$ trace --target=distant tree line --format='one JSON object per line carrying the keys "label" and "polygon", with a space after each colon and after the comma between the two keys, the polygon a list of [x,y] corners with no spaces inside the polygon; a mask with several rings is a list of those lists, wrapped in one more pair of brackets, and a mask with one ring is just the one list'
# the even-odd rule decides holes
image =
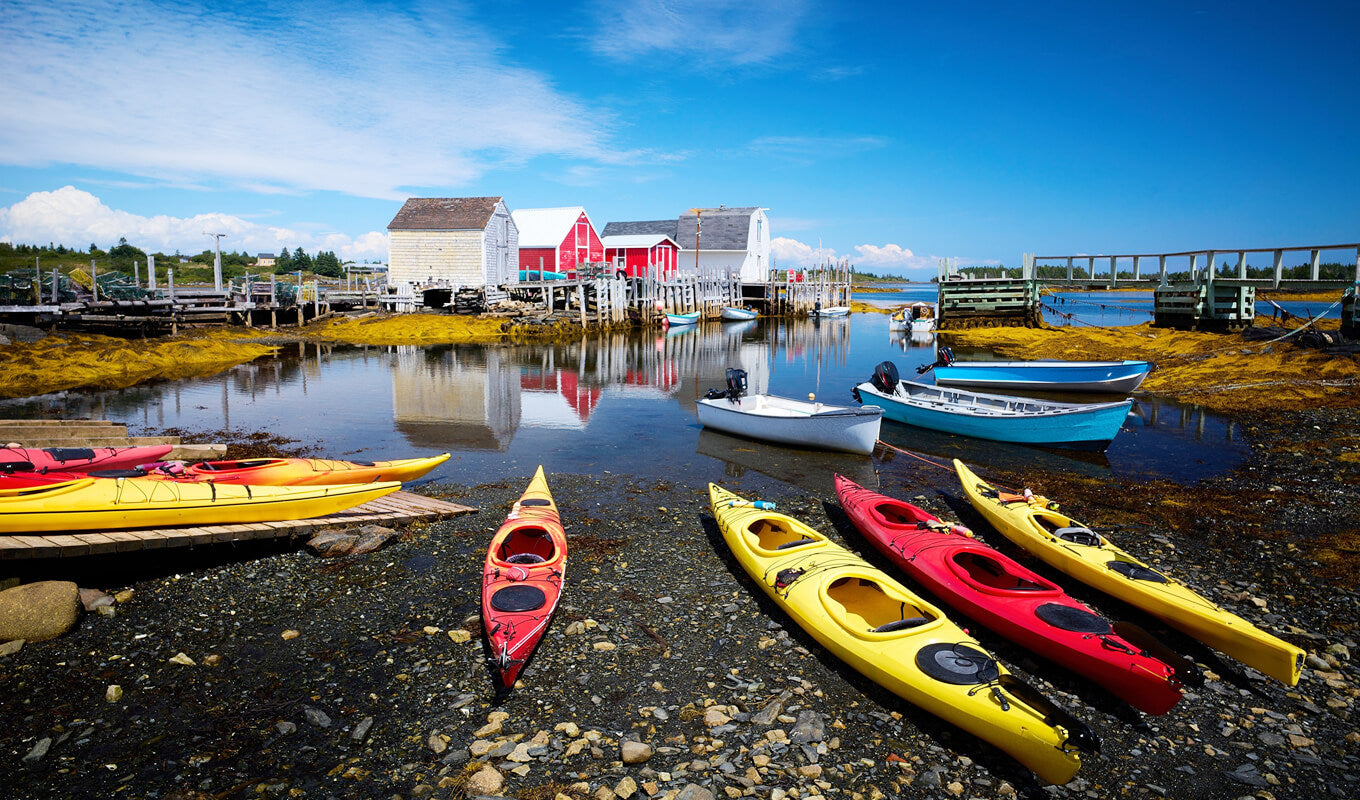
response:
{"label": "distant tree line", "polygon": [[[184,256],[178,250],[171,254],[159,252],[149,253],[131,244],[124,237],[106,250],[92,243],[83,251],[60,244],[35,245],[0,242],[0,272],[34,267],[36,259],[45,271],[55,268],[88,268],[90,261],[94,261],[100,270],[113,270],[133,274],[135,264],[144,269],[148,255],[153,256],[159,269],[172,268],[185,280],[202,280],[204,266],[209,270],[206,274],[209,279],[215,256],[213,249],[206,249],[196,255]],[[300,271],[328,277],[342,277],[345,271],[335,252],[322,251],[313,257],[299,246],[291,254],[286,247],[277,258],[273,271],[277,274],[292,273]],[[223,276],[227,278],[244,276],[256,262],[256,256],[234,250],[221,252]]]}

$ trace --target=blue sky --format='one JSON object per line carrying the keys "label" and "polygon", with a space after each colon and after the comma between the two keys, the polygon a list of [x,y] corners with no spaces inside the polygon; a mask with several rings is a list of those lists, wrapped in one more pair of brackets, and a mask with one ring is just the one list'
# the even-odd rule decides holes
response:
{"label": "blue sky", "polygon": [[697,205],[768,207],[777,264],[799,267],[822,256],[846,257],[865,270],[933,276],[937,260],[1017,266],[1023,254],[1133,253],[1327,244],[1360,241],[1360,4],[1237,2],[815,2],[808,0],[594,0],[576,3],[114,2],[37,3],[7,0],[0,26],[0,241],[110,246],[122,236],[146,250],[197,252],[212,246],[204,231],[226,232],[223,248],[255,252],[302,246],[360,260],[386,258],[386,226],[407,196],[502,195],[511,209],[584,205],[594,222],[669,218]]}

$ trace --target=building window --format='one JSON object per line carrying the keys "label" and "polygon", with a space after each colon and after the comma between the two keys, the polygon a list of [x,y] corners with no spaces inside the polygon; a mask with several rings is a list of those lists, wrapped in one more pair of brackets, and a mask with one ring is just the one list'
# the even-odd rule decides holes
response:
{"label": "building window", "polygon": [[762,236],[763,220],[757,219],[756,232],[756,241],[759,242],[762,240]]}

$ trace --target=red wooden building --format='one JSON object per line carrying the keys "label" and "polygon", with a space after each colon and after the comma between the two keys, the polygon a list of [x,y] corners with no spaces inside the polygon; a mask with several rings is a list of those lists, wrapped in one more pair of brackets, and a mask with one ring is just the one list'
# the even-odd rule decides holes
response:
{"label": "red wooden building", "polygon": [[605,258],[617,273],[629,277],[650,277],[656,279],[667,280],[675,277],[678,264],[679,245],[671,237],[664,234],[628,234],[603,237]]}
{"label": "red wooden building", "polygon": [[538,270],[559,273],[568,277],[576,277],[578,265],[588,262],[601,263],[606,259],[600,236],[583,208],[577,207],[515,210],[512,214],[518,233],[520,280],[536,280]]}

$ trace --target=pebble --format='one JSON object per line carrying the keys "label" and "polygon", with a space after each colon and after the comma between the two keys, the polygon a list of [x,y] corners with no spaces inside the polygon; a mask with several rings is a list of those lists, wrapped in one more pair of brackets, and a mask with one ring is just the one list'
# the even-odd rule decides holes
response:
{"label": "pebble", "polygon": [[332,722],[329,716],[323,710],[313,707],[307,706],[303,708],[305,720],[311,725],[322,728],[329,728]]}
{"label": "pebble", "polygon": [[490,765],[484,765],[467,780],[466,791],[469,796],[486,795],[497,795],[502,789],[505,782],[500,772]]}
{"label": "pebble", "polygon": [[23,763],[33,764],[45,757],[52,743],[51,737],[44,737],[37,742],[34,746],[22,759]]}
{"label": "pebble", "polygon": [[653,756],[653,748],[647,744],[630,740],[626,740],[621,743],[620,748],[621,758],[625,764],[639,764],[647,761]]}
{"label": "pebble", "polygon": [[366,716],[357,724],[351,732],[350,737],[353,742],[362,743],[365,739],[375,721],[372,716]]}

